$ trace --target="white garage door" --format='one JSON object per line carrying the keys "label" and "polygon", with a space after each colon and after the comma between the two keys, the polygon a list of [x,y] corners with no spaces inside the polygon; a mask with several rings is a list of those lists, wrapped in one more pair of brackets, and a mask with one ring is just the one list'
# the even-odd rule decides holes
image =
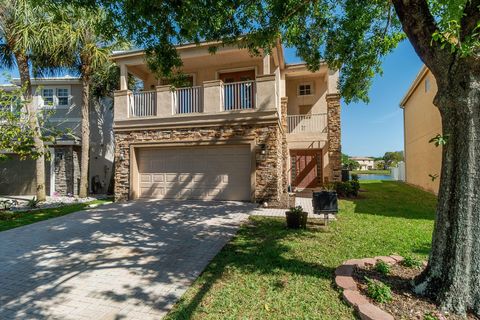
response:
{"label": "white garage door", "polygon": [[140,197],[147,198],[170,199],[193,199],[216,200],[250,200],[251,185],[250,181],[251,155],[249,146],[232,146],[210,147],[204,146],[202,147],[167,148],[145,148],[139,149],[138,157]]}

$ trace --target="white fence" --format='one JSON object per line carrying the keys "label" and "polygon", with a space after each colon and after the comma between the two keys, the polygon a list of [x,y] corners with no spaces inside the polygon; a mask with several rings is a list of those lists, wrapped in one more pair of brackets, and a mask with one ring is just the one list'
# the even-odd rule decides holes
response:
{"label": "white fence", "polygon": [[323,113],[321,114],[317,114],[295,115],[288,115],[287,118],[288,133],[295,133],[318,132],[327,132],[327,114]]}
{"label": "white fence", "polygon": [[391,169],[391,174],[392,180],[405,181],[405,163],[402,161],[398,163],[397,167],[393,167],[389,169]]}
{"label": "white fence", "polygon": [[224,105],[224,111],[236,110],[251,109],[255,108],[255,81],[246,81],[230,83],[226,83],[223,85]]}
{"label": "white fence", "polygon": [[156,116],[156,91],[143,91],[139,92],[133,93],[133,99],[130,100],[130,109],[131,107],[130,113],[132,117],[139,117]]}
{"label": "white fence", "polygon": [[175,112],[176,114],[193,113],[198,113],[203,111],[203,94],[202,87],[198,86],[194,87],[190,87],[180,88],[176,89],[174,97]]}

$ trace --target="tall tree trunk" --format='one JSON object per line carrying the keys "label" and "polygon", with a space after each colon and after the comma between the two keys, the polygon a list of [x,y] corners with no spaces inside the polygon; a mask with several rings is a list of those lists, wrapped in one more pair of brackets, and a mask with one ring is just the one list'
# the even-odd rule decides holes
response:
{"label": "tall tree trunk", "polygon": [[432,296],[440,305],[443,310],[464,314],[470,310],[480,316],[480,156],[480,72],[472,73],[472,68],[463,67],[452,75],[444,76],[451,81],[439,87],[435,103],[439,108],[442,115],[443,135],[449,135],[447,143],[443,147],[442,173],[431,251],[427,268],[416,280],[416,288],[417,292]]}
{"label": "tall tree trunk", "polygon": [[82,77],[82,133],[81,168],[81,172],[79,193],[79,197],[84,198],[88,196],[88,189],[89,184],[88,180],[89,158],[89,141],[90,137],[89,118],[89,91],[90,87],[89,80],[89,76],[84,73]]}
{"label": "tall tree trunk", "polygon": [[36,198],[40,201],[45,201],[46,197],[45,176],[45,152],[44,143],[41,138],[42,134],[37,115],[37,106],[32,101],[32,96],[33,96],[30,78],[29,62],[26,54],[22,53],[16,53],[15,57],[19,72],[21,84],[24,88],[24,98],[27,102],[26,107],[30,129],[34,132],[34,144],[36,149],[39,154],[35,160],[36,166]]}

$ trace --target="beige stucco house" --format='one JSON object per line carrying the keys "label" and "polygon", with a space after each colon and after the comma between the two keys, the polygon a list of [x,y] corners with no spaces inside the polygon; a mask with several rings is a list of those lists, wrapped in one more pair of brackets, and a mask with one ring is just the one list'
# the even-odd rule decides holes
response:
{"label": "beige stucco house", "polygon": [[[189,86],[177,88],[165,84],[165,79],[157,79],[146,65],[144,51],[118,52],[111,57],[120,67],[120,90],[116,92],[114,101],[115,163],[115,200],[142,198],[206,199],[279,202],[289,187],[300,189],[317,187],[328,181],[340,179],[341,170],[340,155],[340,97],[337,90],[338,72],[331,70],[324,63],[317,72],[310,72],[304,64],[285,64],[282,47],[279,43],[269,55],[251,56],[247,50],[219,43],[178,45],[177,49],[183,62],[183,70],[190,82]],[[143,81],[143,90],[131,91],[127,86],[129,74]],[[210,54],[208,48],[213,45],[218,46],[216,54]]]}
{"label": "beige stucco house", "polygon": [[[34,93],[32,101],[45,119],[47,126],[60,130],[67,134],[56,137],[54,142],[47,141],[46,145],[50,152],[50,156],[45,165],[47,195],[77,195],[79,190],[81,145],[81,121],[82,91],[81,80],[77,77],[64,76],[51,78],[38,78],[32,80],[32,89]],[[100,103],[92,102],[90,110],[90,152],[89,175],[89,192],[108,193],[113,171],[113,163],[114,147],[112,127],[113,121],[112,100],[105,99]],[[10,154],[8,160],[0,162],[0,195],[23,195],[32,196],[36,194],[35,167],[35,161],[31,159],[21,160],[15,154]],[[19,79],[14,79],[13,84],[4,85],[0,86],[0,90],[7,91],[13,91],[19,88],[20,83]],[[44,132],[45,136],[50,133]]]}
{"label": "beige stucco house", "polygon": [[436,194],[438,194],[441,169],[442,153],[442,148],[428,142],[435,136],[442,133],[441,117],[438,108],[432,103],[437,90],[436,80],[427,68],[423,66],[413,83],[402,100],[400,104],[404,114],[404,135],[406,175],[406,182]]}
{"label": "beige stucco house", "polygon": [[362,170],[363,171],[375,169],[375,162],[374,158],[366,157],[350,157],[350,159],[359,163],[359,167],[358,170]]}

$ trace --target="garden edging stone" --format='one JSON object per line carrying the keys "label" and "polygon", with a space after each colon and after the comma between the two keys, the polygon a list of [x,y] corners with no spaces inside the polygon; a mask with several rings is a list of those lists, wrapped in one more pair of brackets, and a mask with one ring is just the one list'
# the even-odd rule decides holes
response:
{"label": "garden edging stone", "polygon": [[389,313],[372,304],[368,298],[360,293],[357,282],[354,280],[353,275],[354,268],[359,267],[363,267],[366,265],[374,265],[379,260],[392,265],[399,263],[403,261],[403,257],[396,255],[389,256],[378,256],[373,258],[355,259],[351,259],[346,261],[335,270],[335,282],[337,286],[343,289],[342,296],[346,303],[353,307],[357,312],[361,320],[394,320],[394,317]]}

